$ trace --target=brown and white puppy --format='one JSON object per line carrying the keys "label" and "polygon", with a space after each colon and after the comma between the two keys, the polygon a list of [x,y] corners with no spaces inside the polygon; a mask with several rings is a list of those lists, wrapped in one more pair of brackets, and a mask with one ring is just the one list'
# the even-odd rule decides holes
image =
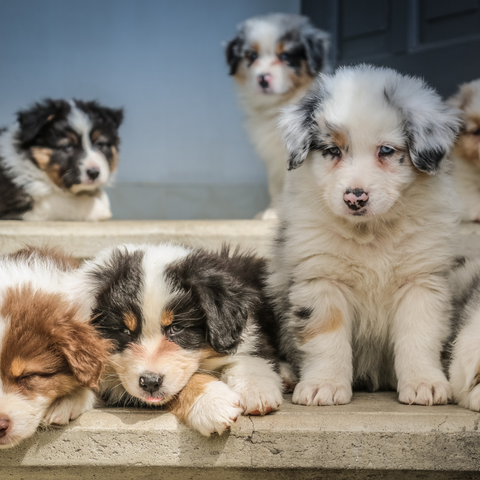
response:
{"label": "brown and white puppy", "polygon": [[277,299],[276,308],[282,330],[282,353],[288,356],[301,376],[293,395],[294,403],[310,405],[344,404],[351,401],[353,386],[370,390],[397,389],[400,402],[427,405],[448,403],[452,390],[442,369],[440,352],[449,332],[450,291],[447,278],[451,263],[452,237],[456,230],[456,198],[446,157],[453,144],[461,123],[456,110],[444,104],[436,93],[419,79],[403,75],[393,70],[361,65],[356,67],[338,69],[334,75],[320,75],[314,87],[299,103],[285,111],[282,123],[286,144],[290,153],[289,170],[279,209],[280,220],[269,279],[270,294]]}
{"label": "brown and white puppy", "polygon": [[269,209],[261,214],[261,218],[275,218],[274,208],[276,200],[283,188],[288,156],[277,127],[281,108],[299,100],[311,85],[316,74],[329,69],[327,54],[329,35],[324,31],[314,28],[307,17],[278,13],[250,18],[238,26],[237,36],[229,42],[226,48],[226,59],[230,69],[229,73],[234,77],[241,104],[245,112],[247,130],[258,153],[266,165],[271,203]]}
{"label": "brown and white puppy", "polygon": [[107,406],[153,406],[166,405],[180,420],[205,435],[215,432],[221,433],[233,423],[239,414],[265,414],[277,409],[282,401],[282,385],[277,370],[275,339],[277,331],[271,307],[264,291],[265,261],[253,256],[227,252],[215,253],[168,244],[154,245],[125,245],[107,249],[74,273],[69,289],[92,314],[92,323],[104,337],[114,342],[115,346],[100,386],[100,393]]}
{"label": "brown and white puppy", "polygon": [[8,129],[0,130],[0,219],[18,219],[36,221],[59,220],[105,220],[111,217],[109,198],[102,188],[109,183],[117,167],[119,142],[118,129],[123,119],[123,111],[102,106],[95,102],[72,101],[47,99],[17,113],[17,122]]}
{"label": "brown and white puppy", "polygon": [[96,330],[87,323],[88,318],[81,317],[78,306],[61,293],[61,286],[67,271],[71,270],[74,263],[71,258],[55,251],[29,248],[10,255],[0,257],[0,448],[12,447],[33,434],[39,425],[65,424],[93,406],[96,397],[90,388],[97,385],[107,353],[109,343],[98,336]]}
{"label": "brown and white puppy", "polygon": [[462,202],[462,219],[469,221],[480,221],[480,79],[462,85],[457,93],[449,99],[448,103],[461,110],[464,127],[460,133],[452,152],[455,185]]}

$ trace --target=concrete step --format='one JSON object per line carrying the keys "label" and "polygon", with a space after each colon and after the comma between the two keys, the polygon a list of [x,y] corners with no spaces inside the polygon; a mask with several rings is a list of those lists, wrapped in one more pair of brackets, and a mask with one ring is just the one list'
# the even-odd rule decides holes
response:
{"label": "concrete step", "polygon": [[[200,246],[208,248],[219,248],[224,242],[235,246],[239,245],[245,248],[254,250],[261,254],[267,254],[275,226],[275,221],[245,220],[140,221],[121,221],[95,222],[34,222],[0,221],[0,252],[5,253],[13,252],[26,244],[37,244],[60,245],[72,253],[78,258],[87,258],[94,255],[103,248],[120,243],[143,243],[174,242],[192,246]],[[457,255],[480,255],[480,223],[461,223],[458,228],[458,236],[455,242]]]}
{"label": "concrete step", "polygon": [[180,424],[173,415],[159,411],[114,409],[97,409],[83,415],[66,427],[41,432],[14,449],[0,451],[0,479],[89,478],[104,479],[133,478],[166,479],[290,479],[294,478],[317,479],[342,478],[346,479],[415,478],[429,479],[458,478],[480,478],[480,415],[454,405],[427,407],[401,405],[392,391],[372,394],[356,393],[350,405],[330,407],[308,407],[292,405],[289,396],[279,411],[264,417],[241,417],[228,434],[206,438]]}

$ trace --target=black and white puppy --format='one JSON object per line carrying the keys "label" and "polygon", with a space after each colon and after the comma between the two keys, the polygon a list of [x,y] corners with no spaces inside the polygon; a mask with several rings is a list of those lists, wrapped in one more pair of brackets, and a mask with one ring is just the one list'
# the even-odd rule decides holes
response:
{"label": "black and white puppy", "polygon": [[252,141],[259,155],[266,164],[271,202],[270,209],[262,213],[262,219],[275,217],[273,207],[283,187],[285,175],[285,166],[288,156],[277,128],[281,108],[298,101],[312,84],[316,74],[329,69],[327,54],[329,34],[313,27],[307,17],[290,14],[272,14],[250,18],[238,26],[237,36],[229,42],[226,48],[226,58],[232,75],[236,81],[240,101],[246,115],[246,125]]}
{"label": "black and white puppy", "polygon": [[352,68],[341,68],[333,76],[321,74],[315,85],[302,101],[286,110],[282,122],[286,144],[290,153],[288,174],[279,209],[280,220],[269,284],[270,294],[275,296],[282,327],[282,350],[295,365],[300,378],[293,395],[294,403],[310,405],[346,404],[352,399],[352,385],[371,390],[397,389],[401,403],[426,405],[447,403],[452,391],[442,369],[440,357],[443,344],[449,335],[450,290],[446,281],[451,259],[451,239],[456,230],[457,204],[446,157],[460,127],[459,112],[445,105],[437,94],[419,79],[402,75],[392,70],[363,65]]}
{"label": "black and white puppy", "polygon": [[0,219],[19,219],[35,221],[62,220],[105,220],[111,217],[109,198],[101,188],[108,183],[117,167],[119,142],[118,129],[123,119],[123,110],[103,107],[96,102],[71,101],[47,99],[17,113],[17,123],[0,132]]}
{"label": "black and white puppy", "polygon": [[104,337],[114,341],[115,347],[100,385],[100,395],[108,406],[149,406],[166,405],[183,422],[205,435],[215,432],[221,433],[233,423],[239,414],[265,414],[277,409],[282,401],[282,386],[279,378],[274,336],[277,332],[272,309],[264,292],[265,262],[253,256],[237,253],[229,254],[228,249],[215,253],[166,244],[160,245],[124,245],[104,250],[75,273],[68,291],[91,311],[92,323]]}

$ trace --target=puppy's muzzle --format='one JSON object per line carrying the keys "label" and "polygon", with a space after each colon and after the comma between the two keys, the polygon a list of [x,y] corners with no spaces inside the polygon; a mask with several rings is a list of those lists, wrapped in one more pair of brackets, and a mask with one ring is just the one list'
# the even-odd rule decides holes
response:
{"label": "puppy's muzzle", "polygon": [[269,88],[270,86],[271,81],[272,77],[271,74],[260,74],[262,75],[258,75],[258,83],[261,88],[265,90]]}
{"label": "puppy's muzzle", "polygon": [[10,420],[8,417],[4,416],[0,416],[0,438],[2,438],[6,436],[9,428],[10,426]]}
{"label": "puppy's muzzle", "polygon": [[160,388],[163,382],[163,375],[153,374],[143,374],[139,379],[139,385],[141,389],[148,393],[152,395]]}
{"label": "puppy's muzzle", "polygon": [[345,192],[343,197],[345,202],[349,209],[354,210],[352,211],[357,211],[365,207],[366,204],[368,203],[369,197],[368,193],[363,190],[364,189],[357,188],[353,189],[347,189]]}

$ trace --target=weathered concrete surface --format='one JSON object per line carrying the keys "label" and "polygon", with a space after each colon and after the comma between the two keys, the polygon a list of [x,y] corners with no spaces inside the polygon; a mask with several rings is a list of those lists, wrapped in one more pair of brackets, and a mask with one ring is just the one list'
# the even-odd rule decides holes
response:
{"label": "weathered concrete surface", "polygon": [[[101,409],[86,413],[66,428],[37,433],[33,438],[13,449],[0,451],[0,478],[67,478],[72,473],[95,474],[95,478],[153,478],[181,478],[266,478],[409,478],[395,475],[408,471],[416,478],[480,478],[480,415],[453,405],[430,407],[399,405],[395,393],[356,394],[350,405],[331,407],[305,407],[292,405],[288,398],[279,412],[265,417],[241,417],[230,433],[208,439],[179,424],[170,413],[120,409]],[[446,472],[456,472],[455,476],[446,476]],[[288,469],[298,473],[288,475]]]}
{"label": "weathered concrete surface", "polygon": [[[103,248],[120,243],[145,243],[174,242],[192,246],[199,246],[216,249],[224,243],[228,243],[234,246],[239,245],[245,248],[254,250],[262,254],[267,254],[275,226],[275,221],[245,220],[208,220],[204,221],[119,221],[97,222],[34,222],[0,221],[0,252],[10,253],[27,244],[37,244],[59,245],[72,253],[78,258],[90,258]],[[458,236],[454,241],[456,255],[480,255],[480,224],[465,223],[458,226]]]}
{"label": "weathered concrete surface", "polygon": [[27,244],[44,245],[60,245],[78,258],[90,258],[103,248],[120,243],[155,243],[172,241],[190,246],[200,246],[210,248],[218,248],[224,243],[250,248],[262,253],[266,252],[274,223],[257,220],[240,220],[210,221],[119,221],[97,222],[38,222],[0,221],[0,253],[10,253]]}

